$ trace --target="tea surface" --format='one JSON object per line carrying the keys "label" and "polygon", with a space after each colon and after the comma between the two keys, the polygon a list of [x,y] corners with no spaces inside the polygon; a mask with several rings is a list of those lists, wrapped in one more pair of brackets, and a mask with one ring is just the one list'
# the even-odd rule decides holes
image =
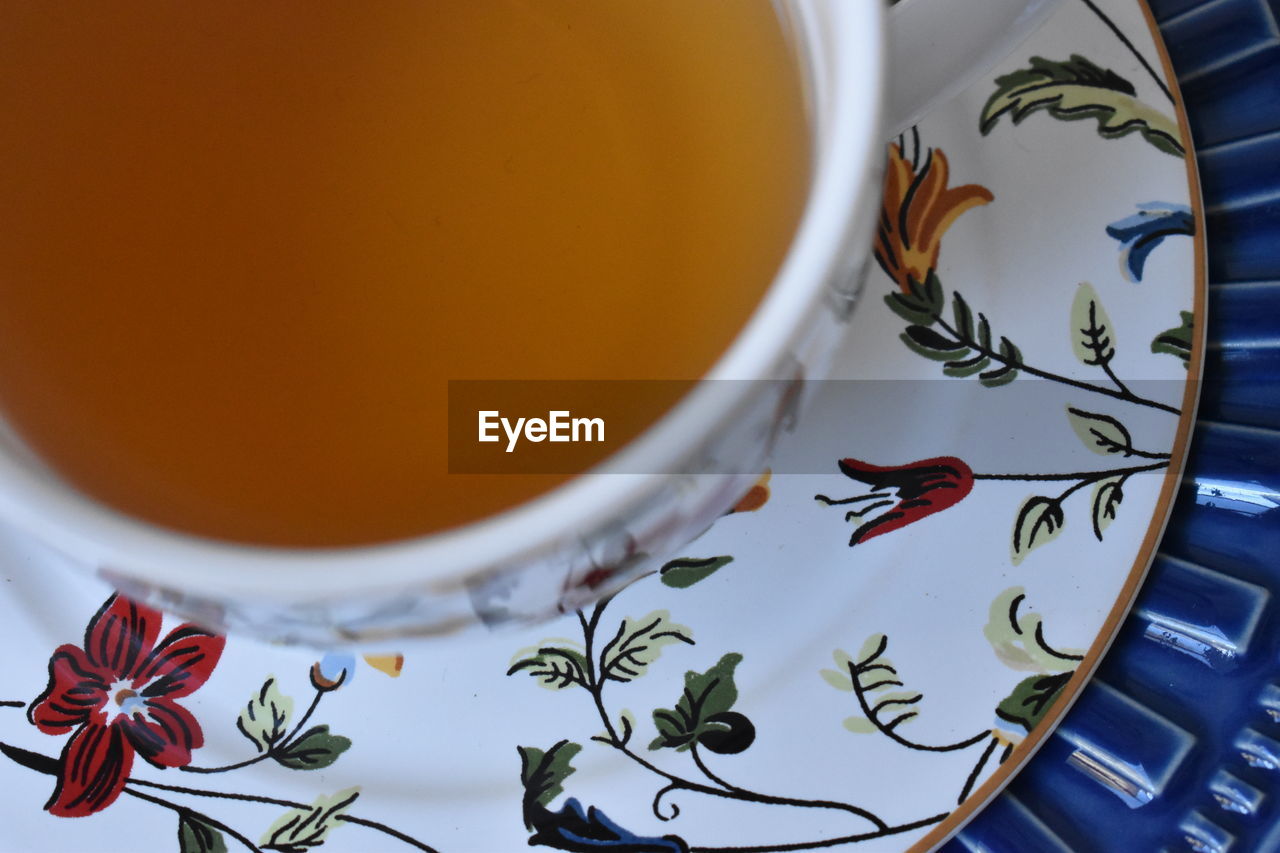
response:
{"label": "tea surface", "polygon": [[808,141],[797,68],[769,0],[380,0],[364,3],[330,0],[120,0],[0,1],[0,406],[20,435],[70,483],[127,514],[200,535],[255,543],[326,546],[393,540],[457,525],[520,503],[556,484],[556,477],[448,476],[445,404],[447,379],[694,378],[706,372],[741,329],[780,266],[808,189]]}

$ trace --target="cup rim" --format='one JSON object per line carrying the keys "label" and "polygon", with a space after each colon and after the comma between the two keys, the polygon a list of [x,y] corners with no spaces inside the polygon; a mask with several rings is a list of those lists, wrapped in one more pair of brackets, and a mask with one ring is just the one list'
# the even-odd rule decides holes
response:
{"label": "cup rim", "polygon": [[[538,551],[569,535],[563,519],[573,517],[575,529],[595,526],[668,481],[668,474],[621,474],[628,470],[662,470],[688,452],[688,439],[727,419],[746,399],[753,382],[724,382],[715,392],[703,381],[638,438],[596,467],[523,504],[460,527],[387,543],[327,548],[289,548],[220,541],[174,531],[126,515],[89,498],[10,452],[0,452],[0,514],[73,556],[84,556],[96,565],[146,583],[222,599],[247,597],[269,601],[316,601],[423,585],[455,586],[476,574]],[[775,378],[780,356],[799,340],[813,314],[826,310],[826,283],[866,191],[879,172],[879,140],[885,75],[884,16],[879,4],[837,0],[785,0],[800,13],[806,42],[823,41],[831,90],[811,92],[827,125],[816,142],[810,193],[794,237],[778,273],[744,327],[703,380]],[[638,457],[651,461],[642,469],[633,463]]]}

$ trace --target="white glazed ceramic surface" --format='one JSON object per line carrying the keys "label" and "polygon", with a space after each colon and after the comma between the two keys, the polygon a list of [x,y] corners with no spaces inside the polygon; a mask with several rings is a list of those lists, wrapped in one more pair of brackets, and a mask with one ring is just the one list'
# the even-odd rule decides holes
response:
{"label": "white glazed ceramic surface", "polygon": [[892,153],[874,271],[838,367],[850,383],[829,386],[803,428],[786,440],[778,470],[817,466],[814,474],[773,475],[677,560],[601,605],[526,632],[388,648],[383,656],[307,652],[218,637],[117,601],[96,617],[111,593],[32,540],[11,531],[0,536],[0,624],[7,647],[0,679],[0,849],[31,851],[513,851],[525,849],[640,851],[846,849],[892,851],[939,841],[1019,765],[1083,683],[1145,569],[1178,473],[1199,357],[1198,219],[1173,103],[1147,65],[1162,67],[1140,6],[1132,0],[1108,0],[1098,13],[1070,3],[998,70],[928,117]]}
{"label": "white glazed ceramic surface", "polygon": [[949,0],[896,0],[889,17],[888,74],[885,123],[890,132],[899,132],[920,119],[930,108],[951,98],[1018,45],[1043,22],[1058,4],[1060,0],[984,0],[980,3]]}

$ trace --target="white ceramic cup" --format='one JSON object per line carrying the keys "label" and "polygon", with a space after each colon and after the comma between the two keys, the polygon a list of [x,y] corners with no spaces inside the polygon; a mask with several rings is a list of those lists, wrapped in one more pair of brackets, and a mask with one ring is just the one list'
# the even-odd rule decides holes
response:
{"label": "white ceramic cup", "polygon": [[1007,52],[1042,20],[1056,0],[902,0],[886,12],[879,0],[775,0],[806,72],[813,143],[810,197],[788,256],[759,308],[707,378],[782,381],[703,382],[638,440],[594,470],[523,506],[452,531],[380,546],[334,549],[277,549],[208,541],[149,525],[89,500],[59,480],[10,433],[0,431],[0,516],[108,579],[129,595],[221,629],[316,645],[383,642],[409,635],[438,634],[476,625],[532,620],[580,606],[654,566],[711,524],[747,490],[753,476],[705,473],[731,459],[733,471],[763,470],[780,425],[802,405],[789,392],[820,376],[841,338],[867,270],[886,137],[908,126],[932,104],[958,90]]}

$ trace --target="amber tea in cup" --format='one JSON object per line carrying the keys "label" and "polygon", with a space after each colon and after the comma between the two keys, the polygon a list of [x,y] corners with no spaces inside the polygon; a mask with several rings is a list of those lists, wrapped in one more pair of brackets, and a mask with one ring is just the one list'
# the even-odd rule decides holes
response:
{"label": "amber tea in cup", "polygon": [[60,476],[91,497],[145,521],[205,537],[282,546],[342,546],[397,540],[456,526],[525,502],[569,476],[465,476],[447,474],[445,388],[450,379],[693,379],[705,374],[746,323],[787,253],[808,192],[809,141],[798,65],[770,0],[272,0],[0,1],[0,406],[9,425]]}

